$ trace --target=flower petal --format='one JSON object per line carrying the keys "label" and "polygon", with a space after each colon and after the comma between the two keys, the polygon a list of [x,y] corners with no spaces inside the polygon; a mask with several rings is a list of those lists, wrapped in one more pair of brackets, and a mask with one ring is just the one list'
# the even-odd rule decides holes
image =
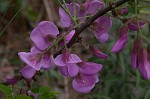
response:
{"label": "flower petal", "polygon": [[18,53],[18,54],[21,60],[25,63],[38,71],[39,69],[40,71],[41,66],[40,66],[38,61],[36,59],[36,55],[29,52],[22,52]]}
{"label": "flower petal", "polygon": [[113,47],[111,51],[111,52],[115,53],[120,51],[124,48],[126,43],[128,39],[128,37],[129,36],[125,35],[124,36],[118,39],[118,40]]}
{"label": "flower petal", "polygon": [[71,56],[70,56],[68,61],[66,62],[69,63],[78,63],[83,61],[75,54],[71,54]]}
{"label": "flower petal", "polygon": [[102,16],[98,18],[98,19],[94,21],[95,23],[95,29],[94,27],[95,34],[98,38],[99,36],[100,38],[101,34],[105,34],[106,32],[106,35],[109,31],[112,25],[111,17],[106,16]]}
{"label": "flower petal", "polygon": [[127,26],[123,26],[122,28],[121,26],[120,33],[119,31],[120,37],[119,38],[113,47],[111,51],[111,52],[115,53],[118,52],[124,48],[126,43],[128,39],[128,27]]}
{"label": "flower petal", "polygon": [[84,93],[88,93],[94,88],[95,84],[94,82],[92,85],[91,85],[83,87],[82,86],[79,82],[78,80],[74,79],[72,82],[72,86],[77,92]]}
{"label": "flower petal", "polygon": [[41,66],[44,70],[48,70],[52,68],[53,63],[53,59],[52,56],[46,55],[44,55],[41,60],[40,64]]}
{"label": "flower petal", "polygon": [[121,9],[117,10],[118,14],[123,15],[127,14],[128,12],[128,8],[119,8]]}
{"label": "flower petal", "polygon": [[[129,22],[128,26],[130,30],[137,31],[138,31],[138,25],[136,19],[134,17],[134,20],[133,18],[131,22]],[[144,24],[146,23],[144,21],[140,21],[139,19],[138,23],[139,21],[139,25],[140,29],[142,29]]]}
{"label": "flower petal", "polygon": [[75,10],[74,9],[74,4],[72,3],[68,4],[67,5],[67,6],[69,10],[71,15],[74,16],[74,11],[77,11],[76,12],[77,15],[80,9],[80,5],[76,3],[75,4]]}
{"label": "flower petal", "polygon": [[102,66],[103,65],[92,62],[81,62],[83,63],[79,63],[80,68],[79,66],[80,73],[84,74],[85,75],[92,75],[97,74],[102,68]]}
{"label": "flower petal", "polygon": [[77,77],[73,80],[72,85],[75,90],[81,93],[89,93],[94,87],[96,82],[98,82],[98,77],[96,75],[86,76],[81,74],[80,77]]}
{"label": "flower petal", "polygon": [[59,8],[59,10],[60,20],[64,28],[65,27],[72,27],[73,24],[71,19],[67,13],[66,15],[66,12],[61,8]]}
{"label": "flower petal", "polygon": [[79,70],[78,66],[75,64],[68,64],[65,66],[61,66],[60,69],[61,73],[65,76],[70,77],[74,77],[78,74]]}
{"label": "flower petal", "polygon": [[29,79],[33,77],[35,74],[36,72],[37,71],[30,66],[26,66],[21,70],[20,71],[20,72],[23,76],[24,77],[27,79]]}
{"label": "flower petal", "polygon": [[57,56],[54,60],[54,64],[58,66],[65,66],[66,64],[63,59],[63,55],[61,54]]}
{"label": "flower petal", "polygon": [[12,85],[16,84],[19,80],[20,79],[16,76],[10,76],[6,78],[6,79],[8,83],[8,84]]}
{"label": "flower petal", "polygon": [[97,0],[92,0],[92,1],[89,5],[89,6],[88,10],[89,14],[94,14],[99,10],[103,8],[104,8],[105,4],[104,3]]}
{"label": "flower petal", "polygon": [[39,28],[36,28],[31,32],[30,37],[31,39],[40,50],[45,50],[50,44],[50,42],[46,39],[48,38],[44,37],[44,35],[40,32]]}
{"label": "flower petal", "polygon": [[148,61],[147,56],[147,52],[145,50],[141,50],[140,55],[140,57],[138,57],[138,67],[142,75],[145,79],[150,79],[150,71],[149,73],[150,69],[150,61]]}
{"label": "flower petal", "polygon": [[96,37],[100,43],[105,43],[109,38],[109,34],[107,33],[103,33],[99,36],[98,36],[95,34]]}
{"label": "flower petal", "polygon": [[138,66],[138,57],[141,57],[139,56],[141,45],[141,40],[138,38],[134,40],[132,51],[131,56],[131,63],[134,69],[136,69]]}
{"label": "flower petal", "polygon": [[39,49],[35,46],[33,46],[30,51],[31,53],[35,54],[42,53],[42,50]]}
{"label": "flower petal", "polygon": [[73,30],[67,35],[66,36],[66,43],[68,43],[71,39],[75,33],[75,30]]}
{"label": "flower petal", "polygon": [[39,27],[40,33],[41,31],[43,35],[47,36],[54,37],[54,38],[57,37],[58,33],[59,35],[59,31],[56,25],[53,23],[49,21],[43,21],[38,24],[38,29]]}
{"label": "flower petal", "polygon": [[74,77],[78,74],[79,70],[78,66],[76,65],[78,64],[67,64],[68,70],[68,74],[69,72],[70,77]]}
{"label": "flower petal", "polygon": [[100,51],[97,47],[93,46],[90,46],[90,49],[93,55],[99,58],[105,59],[108,58],[108,55],[107,55]]}
{"label": "flower petal", "polygon": [[71,56],[68,56],[68,60],[67,58],[65,62],[64,59],[65,58],[63,54],[61,54],[57,56],[54,60],[54,64],[58,66],[64,66],[68,63],[78,63],[83,61],[76,55],[74,54],[70,54],[72,55],[68,54]]}

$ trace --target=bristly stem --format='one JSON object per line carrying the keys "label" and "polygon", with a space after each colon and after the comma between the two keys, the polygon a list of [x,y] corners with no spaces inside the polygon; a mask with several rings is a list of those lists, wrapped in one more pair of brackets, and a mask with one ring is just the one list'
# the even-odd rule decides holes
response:
{"label": "bristly stem", "polygon": [[74,17],[75,21],[77,18],[76,13],[77,15],[76,9],[76,5],[75,0],[73,0],[73,4],[74,12]]}
{"label": "bristly stem", "polygon": [[[60,0],[56,0],[63,10],[67,13],[75,25],[75,26],[77,26],[77,22],[76,22],[76,19],[74,19],[74,17],[71,14],[67,6],[65,0],[63,0],[64,6],[63,6],[63,4],[60,2]],[[64,7],[64,6],[66,6]]]}
{"label": "bristly stem", "polygon": [[137,0],[134,0],[135,8],[136,21],[138,26],[137,36],[139,36],[143,39],[149,44],[150,44],[150,42],[143,34],[140,27],[138,19],[138,13],[137,4]]}

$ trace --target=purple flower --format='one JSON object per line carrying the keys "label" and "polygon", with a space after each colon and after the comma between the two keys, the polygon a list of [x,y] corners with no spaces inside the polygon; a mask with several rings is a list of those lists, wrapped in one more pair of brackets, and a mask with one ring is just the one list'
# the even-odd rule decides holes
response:
{"label": "purple flower", "polygon": [[150,69],[150,61],[148,60],[147,51],[142,49],[140,51],[140,57],[138,57],[138,68],[140,71],[140,72],[145,79],[150,79],[150,71],[149,73]]}
{"label": "purple flower", "polygon": [[66,36],[66,43],[68,43],[71,39],[75,33],[75,30],[73,30],[67,35]]}
{"label": "purple flower", "polygon": [[126,26],[122,26],[124,27],[121,27],[120,31],[119,34],[120,32],[119,38],[113,47],[111,51],[112,52],[114,53],[118,52],[124,48],[126,43],[128,39],[128,27]]}
{"label": "purple flower", "polygon": [[[97,0],[94,0],[90,2],[90,0],[87,0],[84,4],[78,5],[80,4],[75,3],[75,9],[74,11],[74,5],[73,3],[67,4],[66,5],[69,10],[70,13],[73,17],[82,18],[77,21],[79,22],[83,22],[86,20],[82,17],[86,17],[87,14],[95,14],[99,9],[104,8],[105,4],[104,6],[104,3]],[[61,8],[59,8],[59,10],[60,20],[63,26],[69,28],[73,27],[73,23],[72,20],[68,14]],[[73,14],[76,13],[76,16]],[[76,12],[74,12],[75,10]]]}
{"label": "purple flower", "polygon": [[[64,46],[65,43],[68,43],[71,39],[75,33],[75,30],[73,30],[69,33],[67,35],[65,33],[62,33],[62,36],[65,36],[65,43],[64,43],[64,39],[63,39],[59,42],[59,46]],[[66,35],[66,36],[65,35]]]}
{"label": "purple flower", "polygon": [[102,16],[95,21],[94,22],[94,29],[93,27],[95,37],[97,38],[100,43],[103,43],[107,41],[109,37],[109,34],[108,33],[112,25],[112,22],[110,17],[106,16]]}
{"label": "purple flower", "polygon": [[140,38],[136,38],[134,41],[131,55],[131,62],[134,69],[136,69],[138,66],[138,57],[142,57],[139,55],[141,47],[141,42]]}
{"label": "purple flower", "polygon": [[99,58],[105,59],[108,58],[108,55],[107,55],[100,51],[97,47],[93,46],[90,46],[90,49],[93,55]]}
{"label": "purple flower", "polygon": [[44,21],[40,22],[36,28],[31,32],[30,37],[31,39],[40,50],[44,50],[49,46],[50,46],[52,42],[51,41],[52,38],[56,38],[59,33],[59,31],[56,25],[49,21]]}
{"label": "purple flower", "polygon": [[100,70],[101,72],[102,66],[103,65],[95,63],[91,62],[80,62],[82,63],[78,63],[79,69],[79,73],[75,78],[72,83],[73,88],[77,91],[83,93],[88,93],[93,89],[95,85],[99,80],[97,76],[97,75]]}
{"label": "purple flower", "polygon": [[124,15],[128,13],[128,9],[126,8],[122,8],[118,10],[117,11],[119,15]]}
{"label": "purple flower", "polygon": [[100,0],[92,0],[89,4],[87,10],[88,8],[88,13],[91,14],[96,14],[97,11],[103,8],[104,8],[105,4],[104,3],[99,1]]}
{"label": "purple flower", "polygon": [[[73,26],[73,23],[69,15],[61,8],[59,8],[59,10],[60,20],[62,24],[64,27],[68,27],[69,28]],[[74,7],[73,3],[69,3],[71,4],[66,4],[66,5],[68,8],[71,15],[74,16]],[[76,12],[77,13],[78,13],[80,8],[79,9],[79,5],[76,3],[75,2]]]}
{"label": "purple flower", "polygon": [[33,68],[38,71],[42,68],[46,70],[49,70],[52,66],[53,62],[51,61],[53,61],[53,57],[50,55],[46,53],[42,53],[44,52],[38,49],[38,48],[34,46],[34,47],[31,48],[31,52],[19,52],[18,54],[21,60],[25,63]]}
{"label": "purple flower", "polygon": [[[131,22],[129,22],[128,26],[130,30],[137,31],[138,31],[138,25],[136,19],[134,17],[134,20],[133,18]],[[138,23],[139,21],[139,25],[140,29],[142,29],[145,23],[144,21],[140,21],[139,19]]]}
{"label": "purple flower", "polygon": [[58,66],[61,72],[64,76],[68,76],[73,77],[77,75],[79,71],[79,69],[77,65],[75,64],[83,61],[78,57],[78,56],[74,54],[69,54],[71,53],[67,50],[64,50],[62,54],[58,55],[54,60],[54,64]]}
{"label": "purple flower", "polygon": [[87,75],[89,76],[85,75],[84,75],[80,73],[80,74],[76,76],[72,83],[73,88],[77,91],[81,93],[88,93],[93,89],[95,85],[99,80],[97,76],[98,75]]}
{"label": "purple flower", "polygon": [[92,62],[80,62],[82,63],[78,63],[79,67],[80,74],[81,73],[85,75],[94,75],[98,73],[100,70],[101,72],[102,66],[103,65]]}
{"label": "purple flower", "polygon": [[78,74],[79,70],[78,65],[74,63],[73,64],[69,63],[70,64],[66,64],[66,66],[60,66],[59,68],[62,75],[69,77],[74,77]]}
{"label": "purple flower", "polygon": [[19,81],[19,77],[15,76],[10,76],[6,78],[6,79],[8,83],[9,84],[13,85],[17,83]]}
{"label": "purple flower", "polygon": [[148,45],[147,49],[148,59],[150,62],[150,45]]}
{"label": "purple flower", "polygon": [[35,75],[36,71],[35,69],[30,66],[26,65],[28,66],[25,66],[22,70],[21,68],[20,72],[24,78],[29,79],[30,79]]}

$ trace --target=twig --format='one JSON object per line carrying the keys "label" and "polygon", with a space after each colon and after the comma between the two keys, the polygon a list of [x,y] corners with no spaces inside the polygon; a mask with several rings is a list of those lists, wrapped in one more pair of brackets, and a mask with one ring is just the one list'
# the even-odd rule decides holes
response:
{"label": "twig", "polygon": [[65,89],[65,96],[66,98],[64,99],[69,99],[69,91],[68,82],[68,78],[66,77],[64,77],[64,81]]}

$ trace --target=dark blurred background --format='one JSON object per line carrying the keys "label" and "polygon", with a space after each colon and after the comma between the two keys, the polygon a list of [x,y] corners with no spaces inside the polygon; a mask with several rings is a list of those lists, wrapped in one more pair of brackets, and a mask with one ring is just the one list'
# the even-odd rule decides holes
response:
{"label": "dark blurred background", "polygon": [[[150,99],[150,81],[144,80],[141,76],[138,71],[133,70],[130,61],[130,54],[132,46],[133,40],[136,34],[132,31],[129,31],[129,38],[128,43],[124,50],[117,54],[113,54],[109,52],[115,42],[117,38],[117,34],[122,23],[118,20],[112,17],[113,23],[112,28],[110,32],[111,35],[109,41],[105,44],[99,44],[94,37],[90,34],[88,29],[80,36],[84,38],[82,44],[75,44],[72,48],[72,52],[77,53],[81,57],[86,60],[87,60],[103,64],[103,69],[99,76],[100,82],[96,84],[95,88],[93,89],[91,93],[87,94],[80,94],[74,91],[71,86],[71,79],[68,79],[68,84],[64,83],[66,82],[66,78],[62,77],[56,68],[48,72],[42,72],[43,74],[37,78],[37,82],[32,83],[34,87],[41,86],[47,86],[53,91],[59,92],[58,99],[67,99],[65,98],[68,94],[71,97],[68,99]],[[18,71],[23,67],[22,63],[19,59],[17,53],[20,52],[28,52],[33,44],[30,39],[30,33],[35,26],[41,21],[48,20],[53,22],[59,27],[60,31],[64,31],[60,23],[58,12],[59,7],[54,1],[56,0],[0,0],[0,82],[2,83],[6,82],[7,76],[19,75]],[[99,59],[91,55],[87,47],[89,44],[91,45],[95,44],[103,51],[111,57],[105,60]],[[146,9],[146,13],[142,9],[140,18],[146,20],[148,23],[150,16],[150,10]],[[23,81],[21,81],[15,86],[16,88],[15,93],[18,94],[17,88],[20,89],[20,88],[27,89]],[[139,0],[139,4],[141,8],[141,6],[150,5],[149,0]],[[143,33],[149,37],[149,27],[147,23],[143,29]],[[86,0],[75,0],[80,3]],[[104,0],[108,5],[109,0]],[[69,86],[69,91],[65,89]],[[70,0],[65,0],[70,3]],[[0,99],[4,99],[1,96]]]}

